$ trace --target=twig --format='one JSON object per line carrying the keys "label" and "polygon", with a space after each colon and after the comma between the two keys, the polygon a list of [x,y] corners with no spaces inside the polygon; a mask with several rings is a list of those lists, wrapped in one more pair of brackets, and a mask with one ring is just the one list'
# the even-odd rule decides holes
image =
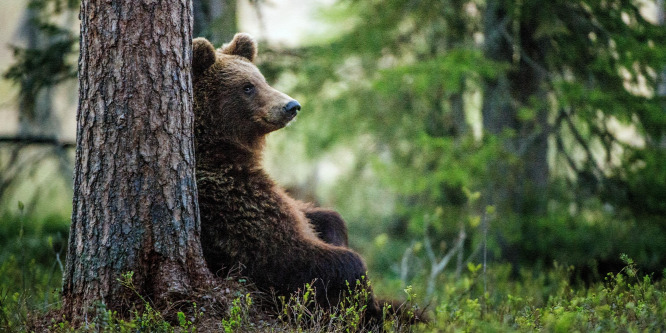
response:
{"label": "twig", "polygon": [[29,136],[0,136],[0,143],[11,143],[27,145],[32,144],[37,144],[58,146],[64,148],[72,148],[77,145],[73,142],[65,141],[61,141],[55,137]]}
{"label": "twig", "polygon": [[484,292],[484,298],[487,291],[487,277],[486,273],[487,263],[487,233],[488,229],[487,222],[487,214],[485,211],[482,218],[483,238],[483,270]]}
{"label": "twig", "polygon": [[529,56],[520,45],[517,44],[514,39],[507,30],[505,26],[501,26],[499,31],[504,38],[512,45],[518,49],[521,56],[525,61],[528,65],[541,74],[548,78],[549,80],[552,79],[552,75],[549,70],[545,68],[540,64]]}
{"label": "twig", "polygon": [[47,158],[50,154],[42,150],[35,152],[24,151],[22,146],[17,146],[12,149],[10,157],[4,169],[0,169],[0,198],[2,198],[8,189],[16,182],[20,180],[20,178],[16,176],[23,172],[30,172],[35,169],[38,164]]}
{"label": "twig", "polygon": [[405,251],[402,257],[401,262],[400,278],[403,284],[403,286],[405,286],[407,282],[408,273],[409,269],[409,260],[413,253],[414,249],[414,243],[412,243]]}
{"label": "twig", "polygon": [[464,261],[464,265],[465,264],[471,263],[474,258],[480,253],[483,248],[483,242],[480,242],[471,253]]}
{"label": "twig", "polygon": [[461,228],[456,244],[448,252],[442,259],[438,261],[434,253],[430,239],[427,235],[428,223],[426,223],[424,227],[424,240],[426,253],[431,263],[431,270],[427,285],[426,297],[430,298],[434,292],[435,282],[436,278],[446,267],[454,255],[461,249],[466,237],[465,230]]}
{"label": "twig", "polygon": [[564,113],[565,117],[564,118],[574,137],[583,148],[585,150],[587,157],[587,161],[600,175],[604,174],[600,166],[596,162],[589,146],[585,141],[585,140],[580,133],[571,119],[569,114],[568,114],[561,109],[561,113]]}
{"label": "twig", "polygon": [[[456,279],[459,279],[462,273],[463,260],[464,252],[462,246],[457,252],[457,258],[455,275]],[[460,228],[460,232],[464,234],[464,224],[461,223]]]}
{"label": "twig", "polygon": [[567,163],[574,172],[579,173],[579,170],[575,162],[571,156],[569,155],[565,149],[562,139],[560,136],[556,136],[556,141],[557,147],[565,157],[567,161]]}

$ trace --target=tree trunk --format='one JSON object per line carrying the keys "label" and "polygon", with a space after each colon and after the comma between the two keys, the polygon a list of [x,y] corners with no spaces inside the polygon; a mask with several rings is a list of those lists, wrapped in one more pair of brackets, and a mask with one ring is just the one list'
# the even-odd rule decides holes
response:
{"label": "tree trunk", "polygon": [[[666,11],[664,4],[664,0],[658,0],[657,2],[656,11],[657,23],[662,26],[665,25]],[[666,96],[666,69],[663,69],[661,75],[661,81],[658,87],[658,96]],[[666,137],[661,139],[666,144]]]}
{"label": "tree trunk", "polygon": [[[199,237],[200,230],[194,169],[192,92],[191,79],[191,34],[192,18],[190,1],[149,1],[120,0],[111,2],[83,0],[81,4],[81,40],[79,64],[79,106],[77,114],[77,140],[72,221],[63,289],[63,310],[65,315],[76,321],[89,312],[99,300],[108,308],[123,313],[132,304],[134,291],[159,305],[189,294],[194,288],[206,285],[212,280],[203,259]],[[127,290],[116,280],[131,270],[135,290]]]}
{"label": "tree trunk", "polygon": [[237,31],[237,21],[236,16],[237,0],[193,0],[193,6],[194,24],[193,29],[195,37],[205,37],[215,45],[220,45],[225,42],[232,40],[234,35]]}
{"label": "tree trunk", "polygon": [[[488,1],[484,20],[486,43],[484,52],[489,59],[505,63],[513,63],[513,68],[508,74],[501,74],[495,79],[486,82],[482,112],[484,129],[493,135],[502,135],[504,131],[509,130],[515,133],[514,137],[504,138],[505,148],[518,159],[518,163],[509,165],[504,161],[499,161],[498,171],[505,176],[499,178],[492,192],[494,196],[493,203],[516,212],[531,214],[544,212],[549,173],[547,160],[548,144],[548,111],[546,102],[547,98],[544,87],[546,83],[545,56],[549,46],[534,36],[538,23],[526,13],[513,18],[501,1]],[[530,117],[518,115],[519,106],[534,110],[534,115]],[[519,28],[511,36],[510,28],[517,19]],[[522,8],[527,13],[531,12],[526,8]]]}
{"label": "tree trunk", "polygon": [[[483,128],[490,135],[500,135],[504,129],[513,129],[517,128],[516,119],[516,112],[511,99],[510,83],[507,76],[503,73],[492,79],[485,80],[482,110]],[[484,52],[487,58],[502,63],[512,63],[512,46],[502,34],[502,29],[509,25],[508,14],[499,1],[488,1],[484,17],[484,33],[485,39]],[[510,171],[511,167],[507,160],[498,160],[494,166],[495,173],[492,180],[488,185],[488,204],[497,205],[501,210],[511,206],[510,202],[513,196],[511,183],[513,182]],[[512,142],[505,142],[505,148],[509,151],[513,150]]]}
{"label": "tree trunk", "polygon": [[520,106],[533,110],[533,116],[520,118],[516,145],[518,157],[521,161],[518,170],[518,197],[514,208],[517,212],[531,214],[540,214],[545,213],[549,175],[549,168],[547,160],[548,152],[548,97],[545,87],[548,83],[547,77],[548,73],[545,67],[545,56],[549,49],[549,44],[546,39],[535,36],[539,23],[531,14],[538,11],[530,6],[523,6],[518,31],[516,32],[520,41],[520,51],[518,69],[510,75],[514,97]]}

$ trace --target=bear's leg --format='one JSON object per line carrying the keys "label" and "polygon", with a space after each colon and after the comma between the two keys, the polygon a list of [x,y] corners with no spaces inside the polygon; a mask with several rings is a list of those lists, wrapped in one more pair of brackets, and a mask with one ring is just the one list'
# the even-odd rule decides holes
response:
{"label": "bear's leg", "polygon": [[250,268],[248,276],[260,289],[273,290],[277,295],[288,296],[299,290],[303,290],[304,285],[310,283],[316,291],[316,303],[324,309],[328,309],[338,306],[345,298],[350,297],[344,304],[355,303],[365,307],[363,314],[363,325],[369,327],[382,323],[382,311],[373,294],[366,275],[367,268],[359,255],[350,249],[322,244],[300,244],[293,247],[289,255],[281,255],[271,258],[265,262]]}
{"label": "bear's leg", "polygon": [[364,328],[368,330],[379,325],[383,322],[381,306],[375,298],[367,276],[367,269],[363,261],[359,255],[352,250],[344,249],[340,249],[332,251],[327,251],[317,262],[320,277],[316,280],[314,285],[317,291],[317,300],[319,304],[337,305],[340,304],[343,298],[348,298],[346,302],[347,306],[353,303],[355,303],[361,306],[365,303],[362,320]]}
{"label": "bear's leg", "polygon": [[310,221],[318,235],[319,238],[328,244],[347,247],[348,245],[348,236],[346,224],[340,215],[340,214],[332,210],[320,208],[311,208],[304,211],[305,215]]}

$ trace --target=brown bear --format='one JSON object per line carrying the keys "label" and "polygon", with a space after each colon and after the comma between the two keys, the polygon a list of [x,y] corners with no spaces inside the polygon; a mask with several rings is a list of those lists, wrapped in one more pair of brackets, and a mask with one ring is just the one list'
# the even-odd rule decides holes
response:
{"label": "brown bear", "polygon": [[[366,274],[366,265],[359,255],[347,247],[347,232],[345,222],[336,212],[308,205],[291,198],[270,177],[262,167],[262,152],[267,134],[283,127],[292,120],[300,109],[299,103],[285,94],[271,87],[253,63],[257,52],[256,43],[248,34],[238,33],[230,43],[217,50],[204,37],[193,40],[193,79],[195,126],[196,171],[201,219],[201,241],[205,258],[211,271],[224,275],[229,268],[240,267],[242,275],[246,276],[260,289],[287,296],[303,288],[306,283],[314,282],[318,304],[326,308],[338,304],[340,296],[352,286]],[[381,321],[381,310],[371,295],[365,315],[369,322]]]}

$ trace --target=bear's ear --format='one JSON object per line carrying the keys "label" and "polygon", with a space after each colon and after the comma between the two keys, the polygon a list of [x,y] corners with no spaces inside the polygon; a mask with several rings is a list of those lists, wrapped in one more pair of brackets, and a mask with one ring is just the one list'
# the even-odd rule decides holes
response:
{"label": "bear's ear", "polygon": [[192,62],[193,74],[199,74],[206,70],[215,63],[216,57],[215,50],[213,46],[207,39],[199,37],[194,39],[192,43],[193,49]]}
{"label": "bear's ear", "polygon": [[253,62],[257,54],[257,45],[254,39],[249,35],[245,33],[237,33],[229,44],[225,44],[221,50],[224,54],[241,56],[246,58],[251,62]]}

